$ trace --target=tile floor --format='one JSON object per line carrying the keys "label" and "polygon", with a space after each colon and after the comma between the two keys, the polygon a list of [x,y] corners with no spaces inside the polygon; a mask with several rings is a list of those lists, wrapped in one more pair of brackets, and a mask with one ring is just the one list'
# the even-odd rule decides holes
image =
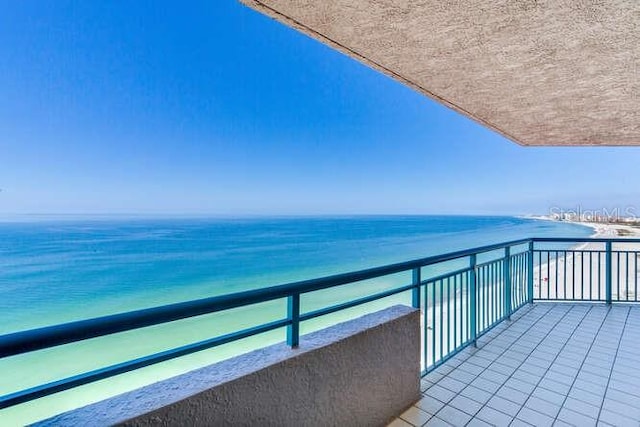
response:
{"label": "tile floor", "polygon": [[469,347],[422,379],[422,399],[393,421],[390,426],[579,426],[640,426],[640,306],[583,304],[537,303],[523,308],[513,315],[511,322],[504,322],[479,339],[477,348]]}

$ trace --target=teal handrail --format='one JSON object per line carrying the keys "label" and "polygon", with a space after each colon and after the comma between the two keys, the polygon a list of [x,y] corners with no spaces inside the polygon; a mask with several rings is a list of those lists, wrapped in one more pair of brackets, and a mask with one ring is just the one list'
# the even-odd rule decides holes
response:
{"label": "teal handrail", "polygon": [[[0,358],[12,356],[103,336],[284,298],[288,300],[286,316],[275,321],[92,371],[0,397],[0,409],[19,404],[78,386],[280,328],[287,327],[286,343],[294,348],[300,345],[300,323],[315,318],[405,292],[411,292],[413,307],[423,310],[423,374],[439,366],[523,306],[536,300],[579,300],[613,302],[639,302],[636,292],[633,299],[620,297],[622,256],[626,256],[626,279],[632,258],[637,269],[638,252],[611,250],[613,243],[640,243],[640,239],[566,238],[528,238],[490,245],[363,270],[237,293],[79,321],[0,336]],[[307,293],[394,274],[411,271],[411,283],[338,304],[331,305],[306,313],[301,313],[300,298]],[[565,267],[565,282],[560,282],[559,265],[570,256],[574,257],[574,266],[580,258],[585,269],[585,252],[603,254],[607,270],[604,296],[586,299],[584,291],[568,293]],[[468,266],[424,279],[421,268],[460,259],[468,259]],[[605,243],[606,249],[601,251],[570,249],[557,250],[540,247],[548,243]],[[477,263],[478,256],[502,250],[485,262]],[[558,278],[553,284],[559,290],[552,293],[550,277],[553,267]],[[618,274],[618,292],[612,292],[614,274]],[[518,252],[511,249],[523,246]],[[637,274],[634,287],[637,291]],[[542,279],[545,271],[547,282]]]}

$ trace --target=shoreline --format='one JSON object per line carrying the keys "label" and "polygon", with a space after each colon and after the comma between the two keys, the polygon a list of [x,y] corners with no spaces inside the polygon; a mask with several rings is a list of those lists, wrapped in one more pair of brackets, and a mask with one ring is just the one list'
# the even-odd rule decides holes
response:
{"label": "shoreline", "polygon": [[593,228],[595,233],[590,237],[613,237],[622,238],[627,237],[631,238],[640,236],[640,228],[624,224],[597,223],[587,222],[571,222],[573,223]]}
{"label": "shoreline", "polygon": [[[589,238],[640,238],[640,227],[625,224],[611,223],[593,222],[581,221],[563,220],[561,221],[547,216],[542,215],[538,216],[529,216],[525,218],[548,221],[559,223],[563,223],[579,225],[593,229],[593,233]],[[584,243],[575,246],[574,249],[578,249],[584,246],[588,245],[588,243]]]}

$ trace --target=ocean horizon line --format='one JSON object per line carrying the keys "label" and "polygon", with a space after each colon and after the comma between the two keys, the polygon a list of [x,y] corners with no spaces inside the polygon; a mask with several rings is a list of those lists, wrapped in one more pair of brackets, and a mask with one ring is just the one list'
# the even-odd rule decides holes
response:
{"label": "ocean horizon line", "polygon": [[93,220],[152,220],[165,219],[170,220],[187,219],[220,220],[245,219],[293,219],[330,218],[334,219],[365,218],[393,218],[443,217],[508,218],[544,219],[545,215],[530,213],[525,214],[519,213],[301,213],[279,214],[253,214],[249,213],[227,214],[205,213],[20,213],[12,214],[0,214],[0,222],[22,222]]}

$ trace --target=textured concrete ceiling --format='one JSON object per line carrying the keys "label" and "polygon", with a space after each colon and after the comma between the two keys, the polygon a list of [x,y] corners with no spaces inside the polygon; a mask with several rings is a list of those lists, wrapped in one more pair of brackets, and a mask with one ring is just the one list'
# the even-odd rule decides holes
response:
{"label": "textured concrete ceiling", "polygon": [[640,0],[313,0],[240,0],[245,4],[309,35],[378,70],[523,145],[640,145]]}

